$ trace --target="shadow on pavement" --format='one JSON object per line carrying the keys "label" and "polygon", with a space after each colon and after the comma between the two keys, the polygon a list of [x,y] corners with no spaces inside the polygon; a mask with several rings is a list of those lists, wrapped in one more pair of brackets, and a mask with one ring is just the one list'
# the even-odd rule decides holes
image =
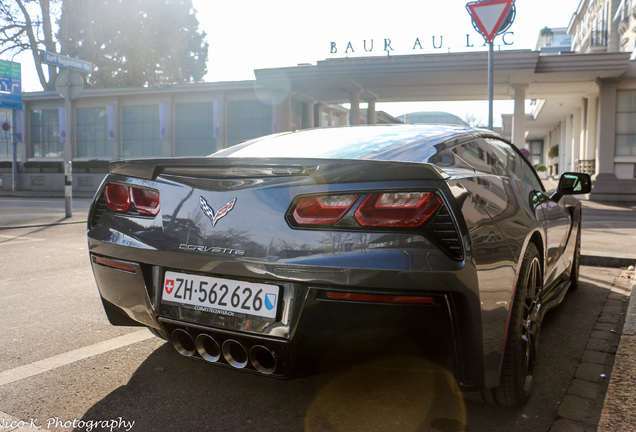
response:
{"label": "shadow on pavement", "polygon": [[[360,431],[495,431],[548,431],[558,415],[559,406],[571,382],[609,292],[608,278],[595,280],[598,269],[583,268],[579,290],[568,293],[562,304],[546,316],[542,329],[535,387],[529,402],[522,408],[505,408],[465,399],[461,393],[454,392],[452,384],[444,370],[423,358],[399,356],[372,360],[354,367],[342,367],[291,380],[278,380],[209,365],[182,357],[167,343],[154,351],[134,373],[127,384],[115,390],[89,409],[82,418],[86,421],[107,418],[120,418],[136,422],[132,430],[145,431]],[[600,417],[601,407],[592,406],[590,414],[592,419]]]}

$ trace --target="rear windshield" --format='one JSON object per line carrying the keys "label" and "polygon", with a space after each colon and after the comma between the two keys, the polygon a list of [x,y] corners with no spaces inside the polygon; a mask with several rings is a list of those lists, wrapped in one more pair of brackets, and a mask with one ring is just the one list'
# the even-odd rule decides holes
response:
{"label": "rear windshield", "polygon": [[416,162],[426,162],[439,151],[435,146],[460,133],[459,129],[444,127],[416,127],[407,125],[405,126],[385,126],[326,128],[267,136],[240,144],[220,151],[210,156],[253,157],[328,158],[390,160]]}

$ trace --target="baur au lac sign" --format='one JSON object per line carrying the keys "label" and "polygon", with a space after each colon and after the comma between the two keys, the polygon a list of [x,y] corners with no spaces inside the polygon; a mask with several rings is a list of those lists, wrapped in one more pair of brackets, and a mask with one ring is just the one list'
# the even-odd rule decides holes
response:
{"label": "baur au lac sign", "polygon": [[[330,54],[354,54],[385,53],[388,55],[402,53],[408,50],[412,52],[458,51],[472,48],[477,49],[488,45],[482,37],[478,35],[465,34],[465,39],[459,38],[446,38],[442,35],[436,35],[425,37],[417,37],[413,40],[393,40],[389,38],[379,39],[368,39],[357,41],[338,42],[332,41],[330,44]],[[514,32],[505,32],[495,40],[495,45],[504,46],[510,46],[514,44]]]}

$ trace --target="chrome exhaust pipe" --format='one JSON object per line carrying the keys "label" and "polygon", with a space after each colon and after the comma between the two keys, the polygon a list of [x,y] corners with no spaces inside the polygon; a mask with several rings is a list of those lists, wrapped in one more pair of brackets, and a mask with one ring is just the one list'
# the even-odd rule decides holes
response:
{"label": "chrome exhaust pipe", "polygon": [[212,363],[217,362],[220,358],[221,354],[221,350],[216,340],[211,336],[207,334],[201,333],[196,337],[195,342],[195,347],[201,358],[208,362]]}
{"label": "chrome exhaust pipe", "polygon": [[171,336],[171,340],[175,348],[178,352],[184,356],[189,357],[193,356],[195,352],[195,344],[193,339],[191,335],[186,331],[182,329],[177,329],[172,332]]}
{"label": "chrome exhaust pipe", "polygon": [[259,372],[268,375],[272,374],[275,372],[277,364],[277,359],[275,353],[267,347],[260,345],[254,345],[249,352],[249,356],[252,366]]}
{"label": "chrome exhaust pipe", "polygon": [[222,347],[222,352],[223,356],[227,363],[236,368],[241,369],[248,365],[248,354],[244,346],[235,340],[231,339],[228,339],[223,342]]}

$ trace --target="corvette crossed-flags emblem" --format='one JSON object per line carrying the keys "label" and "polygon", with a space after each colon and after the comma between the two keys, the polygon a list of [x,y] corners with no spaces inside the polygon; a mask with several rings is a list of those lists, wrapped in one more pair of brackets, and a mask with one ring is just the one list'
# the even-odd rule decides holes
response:
{"label": "corvette crossed-flags emblem", "polygon": [[200,205],[204,213],[209,217],[212,222],[213,227],[215,227],[216,223],[233,209],[237,199],[235,198],[226,203],[223,207],[220,208],[215,212],[205,199],[206,198],[200,197]]}

